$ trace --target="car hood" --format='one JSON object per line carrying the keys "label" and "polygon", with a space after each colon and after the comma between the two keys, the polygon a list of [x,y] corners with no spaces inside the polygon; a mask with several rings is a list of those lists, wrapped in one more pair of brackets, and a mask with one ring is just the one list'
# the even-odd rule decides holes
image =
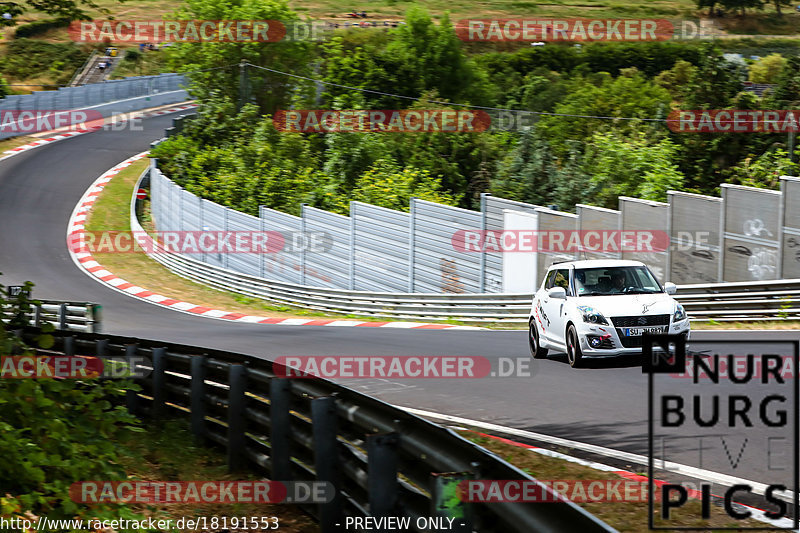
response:
{"label": "car hood", "polygon": [[676,302],[670,295],[664,293],[649,294],[594,296],[576,297],[576,305],[593,307],[606,317],[674,314]]}

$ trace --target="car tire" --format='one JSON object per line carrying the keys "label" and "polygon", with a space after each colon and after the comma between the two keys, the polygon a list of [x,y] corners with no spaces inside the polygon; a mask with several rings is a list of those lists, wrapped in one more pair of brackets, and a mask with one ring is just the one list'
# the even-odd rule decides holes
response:
{"label": "car tire", "polygon": [[580,346],[580,344],[576,329],[574,325],[570,325],[567,331],[566,341],[567,353],[567,358],[569,363],[572,368],[580,368],[583,364],[583,358]]}
{"label": "car tire", "polygon": [[529,321],[529,347],[531,354],[534,359],[542,359],[546,358],[549,350],[541,347],[539,340],[539,336],[538,331],[533,320]]}

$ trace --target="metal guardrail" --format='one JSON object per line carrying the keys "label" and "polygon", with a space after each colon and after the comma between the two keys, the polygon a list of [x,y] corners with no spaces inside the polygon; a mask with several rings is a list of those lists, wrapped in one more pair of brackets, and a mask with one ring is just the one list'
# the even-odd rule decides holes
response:
{"label": "metal guardrail", "polygon": [[[357,291],[310,286],[281,281],[269,280],[213,265],[184,255],[167,252],[155,242],[158,251],[150,254],[152,258],[178,275],[218,289],[284,304],[322,311],[390,318],[425,320],[456,320],[473,323],[488,322],[527,323],[533,294],[527,293],[452,294],[444,293],[404,293]],[[786,318],[800,319],[800,279],[772,281],[679,285],[676,298],[682,303],[692,320],[741,321],[772,320]],[[144,231],[136,218],[136,202],[134,197],[131,204],[131,227],[133,231]],[[140,182],[149,174],[147,169],[140,178]]]}
{"label": "metal guardrail", "polygon": [[324,481],[334,484],[337,496],[330,502],[305,509],[319,520],[322,533],[340,531],[342,516],[402,516],[411,518],[411,531],[425,531],[414,526],[417,517],[436,516],[454,517],[468,526],[452,531],[483,532],[606,532],[614,530],[572,502],[540,503],[453,503],[453,485],[464,479],[536,480],[499,457],[447,429],[381,401],[323,379],[287,379],[282,366],[247,355],[136,338],[77,334],[56,336],[54,348],[41,353],[137,359],[151,361],[147,377],[137,379],[141,392],[127,391],[127,407],[142,417],[189,416],[194,436],[225,447],[229,469],[263,473],[275,481]]}
{"label": "metal guardrail", "polygon": [[[47,300],[34,300],[40,304],[33,305],[33,310],[24,314],[28,322],[32,326],[37,328],[46,323],[52,324],[58,330],[91,333],[97,333],[101,331],[101,305],[83,302],[70,302]],[[0,312],[0,321],[4,322],[14,317],[8,307],[1,307]]]}

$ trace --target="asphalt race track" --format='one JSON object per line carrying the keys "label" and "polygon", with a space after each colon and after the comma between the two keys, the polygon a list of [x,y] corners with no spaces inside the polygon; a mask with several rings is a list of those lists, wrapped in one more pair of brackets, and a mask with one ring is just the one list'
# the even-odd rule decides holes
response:
{"label": "asphalt race track", "polygon": [[[532,377],[490,377],[472,380],[349,380],[342,383],[395,404],[494,423],[645,455],[647,451],[647,382],[637,361],[619,360],[598,363],[587,369],[572,370],[561,355],[534,362],[528,355],[526,332],[420,330],[244,324],[197,317],[138,301],[99,284],[77,269],[67,251],[65,239],[67,219],[84,191],[98,176],[121,161],[144,150],[170,126],[172,115],[145,118],[143,131],[99,131],[43,146],[0,162],[0,283],[7,285],[30,280],[35,282],[34,296],[46,299],[88,301],[103,304],[104,332],[226,349],[266,358],[288,355],[445,355],[484,356],[496,363],[499,358],[521,358],[531,364]],[[737,338],[755,342],[764,339],[798,339],[800,332],[738,332],[695,333],[695,338],[715,341],[718,351],[735,350],[728,342]],[[760,481],[764,469],[754,466],[767,452],[754,443],[743,454],[735,475]],[[694,444],[687,442],[670,449],[668,460],[696,464]]]}

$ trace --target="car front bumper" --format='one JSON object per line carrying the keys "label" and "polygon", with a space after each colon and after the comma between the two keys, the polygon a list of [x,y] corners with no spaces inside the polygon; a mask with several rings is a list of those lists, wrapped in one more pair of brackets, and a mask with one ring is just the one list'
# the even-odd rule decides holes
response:
{"label": "car front bumper", "polygon": [[[611,357],[629,354],[633,355],[642,353],[642,346],[625,347],[620,338],[621,332],[612,325],[601,325],[586,323],[579,323],[576,327],[581,347],[582,355],[586,357]],[[685,335],[688,341],[690,334],[689,318],[676,322],[671,321],[667,333],[675,335]],[[601,347],[593,347],[588,340],[592,337],[602,338]],[[641,337],[633,337],[632,339],[641,339]]]}

